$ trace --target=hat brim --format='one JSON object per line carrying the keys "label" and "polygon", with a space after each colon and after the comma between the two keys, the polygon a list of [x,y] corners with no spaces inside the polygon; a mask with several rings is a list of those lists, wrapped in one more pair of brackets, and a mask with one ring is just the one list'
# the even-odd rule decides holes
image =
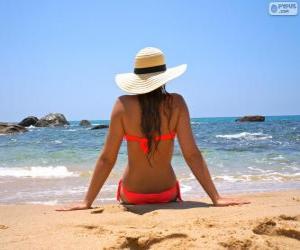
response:
{"label": "hat brim", "polygon": [[178,77],[186,71],[187,65],[183,64],[175,67],[169,68],[165,71],[145,74],[140,74],[128,73],[118,74],[115,76],[115,80],[119,88],[128,93],[133,94],[142,94],[150,92],[158,88],[171,80]]}

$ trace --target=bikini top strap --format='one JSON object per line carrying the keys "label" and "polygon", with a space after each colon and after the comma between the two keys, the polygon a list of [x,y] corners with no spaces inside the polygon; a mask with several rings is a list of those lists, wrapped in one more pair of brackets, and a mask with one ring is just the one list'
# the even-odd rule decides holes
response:
{"label": "bikini top strap", "polygon": [[135,136],[127,135],[125,135],[124,138],[128,141],[136,141],[140,143],[140,145],[141,149],[145,152],[143,153],[148,153],[148,147],[147,140],[148,142],[147,138],[143,138]]}
{"label": "bikini top strap", "polygon": [[169,133],[171,134],[166,134],[159,136],[156,137],[155,140],[165,140],[174,139],[176,137],[176,133],[173,131],[171,132]]}

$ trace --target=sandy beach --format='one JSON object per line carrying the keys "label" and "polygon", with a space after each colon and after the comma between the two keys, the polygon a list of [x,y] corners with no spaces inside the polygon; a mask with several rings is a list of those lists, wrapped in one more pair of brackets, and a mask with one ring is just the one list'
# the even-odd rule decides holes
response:
{"label": "sandy beach", "polygon": [[126,206],[118,204],[94,205],[92,209],[87,210],[64,212],[58,212],[54,210],[57,206],[37,205],[0,205],[0,249],[300,249],[300,190],[290,190],[290,191],[270,192],[251,194],[242,194],[234,196],[250,200],[251,204],[241,206],[219,207],[212,206],[208,198],[195,201],[186,201],[182,203],[174,203],[158,205]]}

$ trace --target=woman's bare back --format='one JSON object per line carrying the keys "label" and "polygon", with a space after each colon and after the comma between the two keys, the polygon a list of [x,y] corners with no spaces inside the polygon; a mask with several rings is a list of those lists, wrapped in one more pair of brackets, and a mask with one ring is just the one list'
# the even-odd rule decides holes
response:
{"label": "woman's bare back", "polygon": [[[174,140],[163,140],[159,142],[156,152],[155,150],[148,160],[146,154],[142,150],[138,141],[127,141],[128,157],[128,162],[123,177],[123,185],[130,191],[142,193],[155,193],[160,192],[174,186],[176,181],[176,177],[171,165],[171,161],[174,147]],[[119,98],[123,106],[122,125],[123,123],[124,134],[133,136],[144,137],[144,136],[141,130],[141,110],[137,96],[132,96],[126,95]],[[179,114],[180,106],[179,98],[177,94],[171,94],[173,99],[172,106],[172,114],[169,123],[167,117],[164,113],[161,106],[160,115],[161,113],[161,134],[163,135],[175,132]]]}

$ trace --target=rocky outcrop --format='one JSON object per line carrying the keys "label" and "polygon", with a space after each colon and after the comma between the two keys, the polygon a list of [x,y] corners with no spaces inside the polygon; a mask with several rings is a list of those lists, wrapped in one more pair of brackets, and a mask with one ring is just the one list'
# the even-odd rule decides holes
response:
{"label": "rocky outcrop", "polygon": [[235,120],[238,122],[263,122],[265,121],[265,117],[263,116],[257,115],[253,115],[255,116],[244,116]]}
{"label": "rocky outcrop", "polygon": [[69,125],[69,123],[66,119],[64,115],[60,113],[51,113],[41,118],[36,122],[35,126],[38,127],[47,127],[60,126]]}
{"label": "rocky outcrop", "polygon": [[38,118],[34,116],[29,116],[25,118],[20,122],[19,121],[18,125],[26,127],[28,127],[32,125],[33,126],[35,126],[36,122],[37,124]]}
{"label": "rocky outcrop", "polygon": [[110,127],[107,125],[101,124],[103,125],[97,125],[91,128],[91,130],[102,129]]}
{"label": "rocky outcrop", "polygon": [[21,132],[24,132],[29,131],[24,127],[16,124],[6,123],[0,123],[0,134],[13,134]]}
{"label": "rocky outcrop", "polygon": [[46,120],[40,120],[34,125],[37,127],[50,127],[51,125],[51,123]]}
{"label": "rocky outcrop", "polygon": [[79,124],[81,126],[87,126],[85,127],[91,126],[91,123],[87,120],[81,120]]}

